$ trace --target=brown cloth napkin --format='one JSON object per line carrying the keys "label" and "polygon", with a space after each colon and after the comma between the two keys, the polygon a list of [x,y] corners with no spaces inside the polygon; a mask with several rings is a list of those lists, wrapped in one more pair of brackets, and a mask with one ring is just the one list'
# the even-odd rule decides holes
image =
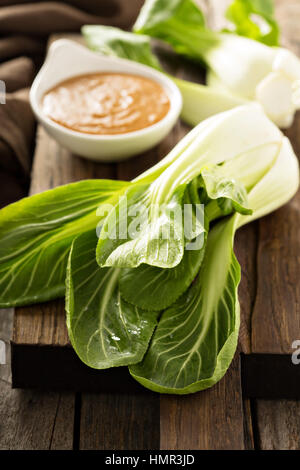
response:
{"label": "brown cloth napkin", "polygon": [[61,2],[24,0],[19,1],[5,0],[0,0],[0,78],[6,85],[6,104],[0,104],[0,206],[10,203],[26,195],[28,190],[36,124],[28,100],[28,90],[37,71],[43,60],[48,36],[53,33],[70,32],[79,32],[82,25],[87,24],[108,24],[130,29],[144,0],[66,0]]}
{"label": "brown cloth napkin", "polygon": [[3,206],[24,196],[27,192],[30,172],[31,160],[31,152],[35,129],[35,120],[28,101],[28,88],[11,94],[6,94],[6,103],[0,105],[0,178],[1,191],[0,205]]}
{"label": "brown cloth napkin", "polygon": [[35,73],[35,68],[33,62],[29,58],[25,57],[20,57],[0,64],[0,77],[2,81],[4,81],[6,88],[6,92],[10,93],[23,88],[30,87]]}
{"label": "brown cloth napkin", "polygon": [[9,3],[12,5],[0,7],[0,28],[1,34],[9,37],[0,40],[0,60],[14,57],[20,55],[35,53],[41,49],[47,36],[52,33],[79,31],[82,24],[110,24],[124,28],[131,27],[144,0],[103,0],[93,1],[71,0],[67,3],[72,3],[78,7],[61,2],[34,2],[18,4],[12,4],[13,2],[2,2],[2,4]]}

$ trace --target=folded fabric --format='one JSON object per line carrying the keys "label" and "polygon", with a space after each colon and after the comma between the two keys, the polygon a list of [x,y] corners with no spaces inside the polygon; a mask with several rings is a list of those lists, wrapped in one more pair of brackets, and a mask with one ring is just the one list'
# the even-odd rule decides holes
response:
{"label": "folded fabric", "polygon": [[34,76],[35,68],[34,63],[29,58],[25,57],[21,57],[8,61],[0,65],[0,80],[4,81],[6,86],[6,92],[10,93],[20,89],[29,87],[31,84]]}
{"label": "folded fabric", "polygon": [[99,15],[94,15],[69,5],[59,2],[31,3],[2,7],[0,11],[0,30],[2,34],[14,33],[23,34],[29,34],[35,36],[44,36],[54,32],[62,32],[79,30],[83,24],[110,24],[121,27],[129,27],[135,19],[138,9],[143,4],[142,0],[130,0],[130,2],[112,0],[111,2],[105,1],[99,1]]}
{"label": "folded fabric", "polygon": [[[1,0],[0,17],[0,80],[5,82],[7,95],[5,104],[0,104],[0,206],[14,201],[25,195],[28,189],[33,149],[34,145],[35,121],[28,100],[28,92],[21,89],[29,88],[35,75],[44,57],[48,36],[53,33],[74,32],[80,32],[80,27],[84,24],[109,24],[129,29],[135,20],[143,0],[93,0],[89,1],[81,0],[66,0],[62,2],[23,0],[18,1],[6,0]],[[16,93],[19,89],[23,90]]]}
{"label": "folded fabric", "polygon": [[0,62],[20,56],[26,56],[35,57],[43,54],[46,44],[46,40],[42,40],[41,38],[33,38],[20,35],[12,35],[4,38],[0,38]]}
{"label": "folded fabric", "polygon": [[8,93],[6,96],[6,104],[0,104],[0,183],[1,191],[0,204],[1,206],[25,196],[28,188],[30,173],[32,156],[32,152],[35,130],[35,120],[30,106],[28,100],[28,94],[29,90],[24,89],[14,93]]}

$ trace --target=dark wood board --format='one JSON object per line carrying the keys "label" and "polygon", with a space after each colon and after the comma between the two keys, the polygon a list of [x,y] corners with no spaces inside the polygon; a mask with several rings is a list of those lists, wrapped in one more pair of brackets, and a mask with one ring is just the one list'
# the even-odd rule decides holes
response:
{"label": "dark wood board", "polygon": [[[102,391],[100,395],[84,393],[80,395],[80,432],[76,439],[76,446],[83,449],[100,448],[119,448],[138,449],[142,448],[181,449],[201,448],[206,449],[238,449],[253,448],[254,444],[251,406],[246,397],[279,398],[300,398],[299,372],[290,367],[291,342],[299,336],[299,294],[291,288],[287,299],[285,285],[298,287],[299,263],[290,262],[292,257],[299,254],[299,235],[287,230],[282,231],[277,225],[283,215],[288,228],[291,218],[299,216],[299,195],[288,206],[265,219],[240,230],[236,237],[235,250],[242,266],[242,280],[240,288],[240,297],[242,314],[239,352],[225,377],[212,389],[185,397],[158,396],[147,392],[130,378],[125,369],[117,369],[122,385],[122,391],[113,387],[114,379],[107,380],[103,371],[96,372],[80,363],[70,346],[67,338],[63,300],[37,306],[16,309],[12,345],[13,387]],[[147,154],[117,165],[97,164],[70,155],[67,151],[62,149],[39,128],[32,180],[31,194],[62,184],[86,178],[115,178],[130,179],[163,157],[188,129],[179,123],[165,141]],[[281,446],[279,437],[268,442],[265,429],[269,424],[276,434],[278,415],[268,402],[260,401],[254,403],[256,411],[256,419],[261,426],[257,445],[262,448]],[[298,131],[300,124],[299,120],[288,133],[296,150],[300,154]],[[127,418],[134,420],[139,412],[141,426],[138,438],[132,429],[126,428]],[[177,76],[195,77],[192,69],[187,71],[185,65],[175,64]],[[110,432],[109,416],[115,426],[121,423],[121,437]],[[297,406],[289,409],[283,400],[280,413],[287,418]],[[278,1],[280,17],[285,19],[287,2]],[[285,439],[284,447],[298,445],[294,437]],[[267,376],[273,377],[272,387],[265,385]],[[289,376],[286,380],[281,380],[283,371]],[[213,8],[211,14],[212,22],[216,23]],[[109,437],[105,438],[103,430],[107,428]],[[271,304],[267,302],[268,297],[275,300]],[[152,434],[147,431],[146,426],[151,426]],[[149,397],[149,409],[144,409]],[[127,407],[132,407],[132,411],[125,412]],[[290,35],[287,29],[286,38]]]}
{"label": "dark wood board", "polygon": [[33,450],[68,450],[73,448],[74,420],[74,409],[75,395],[73,394],[46,392],[40,392],[29,390],[11,390],[10,384],[0,381],[0,450],[20,449]]}
{"label": "dark wood board", "polygon": [[[300,398],[299,371],[291,364],[292,343],[300,334],[300,316],[299,308],[300,286],[298,280],[300,276],[300,266],[298,260],[300,245],[299,229],[300,223],[300,197],[299,192],[295,199],[283,208],[257,222],[241,229],[236,236],[235,250],[242,267],[242,281],[240,286],[241,318],[240,345],[244,355],[242,359],[242,384],[245,396],[268,398]],[[13,387],[31,387],[39,385],[48,388],[80,389],[80,382],[83,390],[102,391],[114,390],[114,372],[111,377],[111,382],[103,379],[111,376],[104,373],[98,374],[82,365],[70,348],[65,324],[63,300],[36,306],[16,309],[12,347],[12,355]],[[117,164],[97,164],[72,155],[66,150],[60,147],[39,127],[32,178],[31,194],[62,184],[86,178],[109,178],[130,179],[162,158],[175,143],[187,132],[188,128],[179,122],[168,137],[156,148],[133,159]],[[172,68],[178,76],[195,79],[200,77],[196,67],[178,61],[172,63]],[[300,154],[300,139],[299,135],[300,117],[297,118],[293,126],[288,132],[297,153]],[[38,373],[42,355],[48,370],[54,370],[35,384],[34,375],[41,377]],[[132,381],[130,378],[123,383],[126,391],[133,390]],[[60,361],[58,367],[56,356],[63,357],[62,349],[66,351],[66,361]],[[32,352],[34,348],[40,349],[43,345],[43,352],[35,356]],[[300,53],[300,48],[294,37],[293,48]],[[30,373],[27,373],[26,363],[30,364]],[[282,373],[287,380],[281,380]],[[255,364],[259,365],[256,373]]]}

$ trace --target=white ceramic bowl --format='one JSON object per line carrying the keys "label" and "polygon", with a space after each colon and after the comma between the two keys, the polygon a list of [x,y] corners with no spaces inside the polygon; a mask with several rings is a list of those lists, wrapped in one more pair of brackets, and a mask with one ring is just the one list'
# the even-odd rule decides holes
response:
{"label": "white ceramic bowl", "polygon": [[[175,84],[165,75],[149,67],[124,59],[106,57],[91,51],[85,47],[73,41],[65,39],[61,39],[52,43],[44,63],[33,83],[30,92],[30,103],[37,118],[47,131],[56,141],[76,154],[98,161],[119,161],[145,151],[159,143],[170,131],[174,125],[181,111],[182,101],[181,95]],[[170,99],[170,110],[164,118],[153,125],[143,129],[125,134],[109,135],[92,135],[70,130],[54,122],[43,113],[41,103],[43,95],[58,83],[75,76],[98,72],[130,73],[153,79],[161,85]]]}

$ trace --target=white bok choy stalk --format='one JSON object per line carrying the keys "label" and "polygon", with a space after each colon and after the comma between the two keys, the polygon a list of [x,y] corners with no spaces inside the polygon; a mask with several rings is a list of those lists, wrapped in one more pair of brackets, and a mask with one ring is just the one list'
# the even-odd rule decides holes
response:
{"label": "white bok choy stalk", "polygon": [[[175,207],[184,207],[184,191],[193,180],[201,175],[208,193],[216,193],[215,198],[228,197],[233,200],[238,211],[245,214],[250,213],[241,189],[237,190],[237,184],[230,185],[227,178],[220,179],[221,171],[211,172],[212,167],[232,160],[241,155],[248,155],[248,168],[251,169],[256,149],[272,156],[276,155],[282,143],[283,135],[275,125],[268,119],[259,105],[251,104],[235,108],[212,117],[201,123],[178,144],[180,151],[176,147],[157,165],[139,177],[110,212],[103,224],[97,247],[97,261],[101,267],[111,267],[134,268],[142,264],[146,264],[162,268],[173,268],[181,262],[187,242],[193,240],[206,231],[202,223],[198,223],[193,237],[189,238],[184,231],[183,220],[178,217],[174,218],[171,211]],[[140,223],[139,230],[132,236],[128,233],[120,235],[120,231],[115,230],[131,220],[132,208],[138,208]],[[233,164],[232,171],[228,176],[237,182]]]}
{"label": "white bok choy stalk", "polygon": [[267,115],[281,128],[289,128],[293,122],[295,112],[300,108],[300,61],[291,51],[281,48],[272,48],[252,40],[227,34],[219,34],[220,42],[219,46],[208,51],[204,58],[212,71],[208,74],[208,84],[214,87],[234,92],[242,97],[255,100],[262,104]]}
{"label": "white bok choy stalk", "polygon": [[208,84],[217,90],[230,92],[238,97],[248,100],[255,100],[261,103],[270,119],[280,127],[287,128],[292,124],[296,110],[300,109],[300,62],[296,55],[286,49],[278,47],[271,47],[251,39],[233,34],[215,32],[207,29],[199,14],[200,10],[193,0],[175,0],[169,3],[162,0],[146,0],[134,27],[135,32],[149,35],[169,42],[177,52],[206,63],[209,69],[208,78]]}

